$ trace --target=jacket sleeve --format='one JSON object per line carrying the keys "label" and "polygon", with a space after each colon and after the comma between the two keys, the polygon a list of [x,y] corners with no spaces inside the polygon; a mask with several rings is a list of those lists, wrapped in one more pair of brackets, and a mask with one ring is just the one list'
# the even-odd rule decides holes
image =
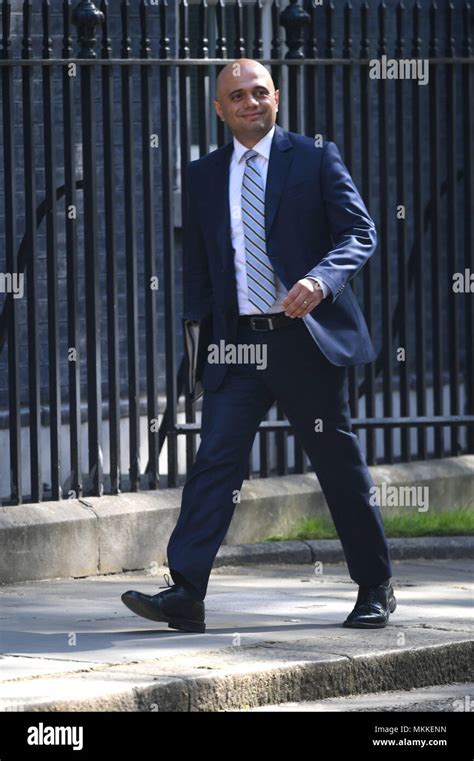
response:
{"label": "jacket sleeve", "polygon": [[187,169],[187,187],[186,210],[184,225],[183,246],[183,319],[202,321],[206,317],[212,313],[212,287],[207,258],[201,227],[199,223],[196,199],[197,199],[198,186],[196,178],[196,162],[190,162]]}
{"label": "jacket sleeve", "polygon": [[306,277],[320,277],[329,287],[331,292],[328,297],[328,301],[335,302],[345,286],[367,261],[376,249],[377,237],[375,226],[354,183],[335,143],[327,142],[324,147],[322,158],[321,177],[321,189],[324,206],[329,225],[333,247],[313,269],[307,273]]}

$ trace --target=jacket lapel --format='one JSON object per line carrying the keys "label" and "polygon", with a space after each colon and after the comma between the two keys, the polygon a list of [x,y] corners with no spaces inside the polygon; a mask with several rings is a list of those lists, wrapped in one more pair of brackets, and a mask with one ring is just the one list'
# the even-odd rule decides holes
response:
{"label": "jacket lapel", "polygon": [[233,143],[232,141],[220,150],[216,156],[215,167],[212,181],[213,185],[214,203],[212,206],[212,222],[216,227],[216,231],[223,267],[228,260],[229,252],[232,252],[231,241],[230,214],[229,199],[229,177],[230,163],[233,151]]}
{"label": "jacket lapel", "polygon": [[265,192],[265,216],[266,238],[268,242],[270,237],[270,233],[280,201],[289,168],[293,157],[291,149],[292,145],[285,130],[277,125],[275,131],[271,147]]}

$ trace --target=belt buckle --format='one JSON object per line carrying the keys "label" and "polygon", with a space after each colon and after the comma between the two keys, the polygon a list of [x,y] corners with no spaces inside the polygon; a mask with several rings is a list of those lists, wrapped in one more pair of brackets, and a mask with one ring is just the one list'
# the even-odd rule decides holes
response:
{"label": "belt buckle", "polygon": [[[250,324],[253,330],[259,331],[272,330],[274,329],[272,317],[258,316],[252,316],[250,320]],[[260,328],[255,325],[255,321],[262,321],[266,321],[267,327],[265,328]]]}

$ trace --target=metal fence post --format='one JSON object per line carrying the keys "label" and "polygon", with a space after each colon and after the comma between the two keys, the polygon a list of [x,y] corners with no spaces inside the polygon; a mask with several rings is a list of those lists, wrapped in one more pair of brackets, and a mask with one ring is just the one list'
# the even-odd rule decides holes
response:
{"label": "metal fence post", "polygon": [[[99,278],[99,260],[97,226],[96,125],[95,72],[93,65],[83,65],[80,72],[81,82],[82,143],[83,147],[83,189],[85,272],[87,384],[89,479],[88,492],[101,497],[103,490],[103,467],[101,438],[102,416],[101,365]],[[81,0],[72,12],[72,22],[77,26],[79,47],[78,58],[91,59],[96,58],[95,47],[95,26],[104,21],[104,15],[88,0]]]}

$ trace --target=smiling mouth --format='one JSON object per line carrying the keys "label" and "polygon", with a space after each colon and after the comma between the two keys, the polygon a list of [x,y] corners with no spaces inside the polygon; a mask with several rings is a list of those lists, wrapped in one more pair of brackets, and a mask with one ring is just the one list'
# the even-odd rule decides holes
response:
{"label": "smiling mouth", "polygon": [[243,118],[253,118],[263,115],[260,113],[257,113],[253,114],[243,115]]}

